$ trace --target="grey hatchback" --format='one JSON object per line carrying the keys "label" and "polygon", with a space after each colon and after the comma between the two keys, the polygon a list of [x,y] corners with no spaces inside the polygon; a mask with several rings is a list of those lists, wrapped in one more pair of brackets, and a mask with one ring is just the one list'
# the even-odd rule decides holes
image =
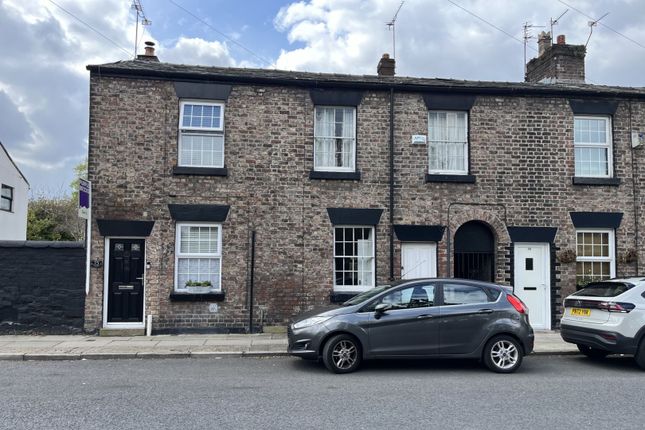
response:
{"label": "grey hatchback", "polygon": [[520,299],[513,295],[510,288],[494,284],[462,279],[433,279],[402,280],[390,285],[379,286],[358,295],[339,307],[323,310],[314,310],[299,316],[288,328],[289,354],[307,359],[322,359],[328,370],[337,373],[347,373],[356,370],[363,359],[382,358],[441,358],[452,357],[481,359],[490,370],[501,373],[511,373],[518,369],[524,356],[533,350],[534,334],[529,322],[527,309]]}

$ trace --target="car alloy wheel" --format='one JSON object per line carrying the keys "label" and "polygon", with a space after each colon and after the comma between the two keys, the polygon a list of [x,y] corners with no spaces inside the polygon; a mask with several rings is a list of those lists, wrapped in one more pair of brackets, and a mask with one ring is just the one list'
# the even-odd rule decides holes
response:
{"label": "car alloy wheel", "polygon": [[487,344],[484,350],[484,362],[489,369],[498,373],[512,373],[521,365],[522,359],[522,352],[521,347],[515,339],[507,336],[499,336],[490,340]]}
{"label": "car alloy wheel", "polygon": [[348,373],[354,371],[359,365],[362,358],[360,344],[351,336],[342,334],[332,337],[325,345],[323,352],[323,360],[326,367],[331,371],[335,373]]}

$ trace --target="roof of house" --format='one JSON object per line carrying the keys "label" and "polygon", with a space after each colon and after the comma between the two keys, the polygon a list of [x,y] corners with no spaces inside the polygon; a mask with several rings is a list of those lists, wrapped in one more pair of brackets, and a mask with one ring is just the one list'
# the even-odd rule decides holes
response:
{"label": "roof of house", "polygon": [[268,84],[328,88],[344,88],[384,90],[394,89],[398,91],[433,92],[452,92],[486,94],[543,95],[618,97],[637,98],[645,98],[645,87],[628,87],[610,86],[581,83],[533,83],[517,82],[473,81],[452,79],[391,76],[357,75],[290,71],[271,69],[236,68],[177,64],[145,60],[129,60],[99,65],[90,65],[86,68],[95,76],[111,76],[135,78],[146,78],[252,84]]}
{"label": "roof of house", "polygon": [[4,146],[0,140],[0,147],[4,152],[7,156],[9,160],[14,166],[18,172],[27,184],[29,187],[29,183],[25,176],[20,170],[17,165],[12,158],[7,150]]}

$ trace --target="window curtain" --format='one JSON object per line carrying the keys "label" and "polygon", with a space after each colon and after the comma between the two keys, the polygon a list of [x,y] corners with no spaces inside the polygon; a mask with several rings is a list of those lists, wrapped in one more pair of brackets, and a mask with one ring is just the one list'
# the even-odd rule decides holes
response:
{"label": "window curtain", "polygon": [[316,125],[315,129],[316,159],[316,167],[333,167],[336,165],[335,160],[335,139],[332,137],[335,136],[335,110],[332,108],[316,108]]}
{"label": "window curtain", "polygon": [[466,134],[466,113],[462,112],[431,112],[429,116],[429,133],[430,143],[429,147],[430,165],[431,170],[456,171],[466,171],[465,159],[466,143],[467,139]]}

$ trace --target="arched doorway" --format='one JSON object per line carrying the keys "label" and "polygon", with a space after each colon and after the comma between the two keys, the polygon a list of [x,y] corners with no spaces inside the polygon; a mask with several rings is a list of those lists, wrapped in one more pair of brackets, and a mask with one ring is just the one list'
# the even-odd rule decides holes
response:
{"label": "arched doorway", "polygon": [[461,278],[493,282],[495,278],[495,241],[493,233],[488,226],[481,222],[477,221],[471,221],[462,225],[455,233],[454,260],[454,277]]}

